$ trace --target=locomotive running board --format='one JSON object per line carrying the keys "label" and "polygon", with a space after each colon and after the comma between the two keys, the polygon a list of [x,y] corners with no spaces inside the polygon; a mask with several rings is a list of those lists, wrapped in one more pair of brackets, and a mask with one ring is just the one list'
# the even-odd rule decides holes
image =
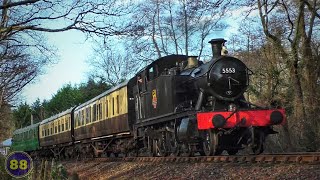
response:
{"label": "locomotive running board", "polygon": [[158,123],[162,123],[167,121],[184,117],[187,117],[191,115],[195,115],[196,113],[196,111],[188,110],[190,111],[185,111],[177,113],[169,113],[164,115],[151,118],[143,120],[137,120],[138,122],[134,126],[138,128],[139,127],[146,126]]}

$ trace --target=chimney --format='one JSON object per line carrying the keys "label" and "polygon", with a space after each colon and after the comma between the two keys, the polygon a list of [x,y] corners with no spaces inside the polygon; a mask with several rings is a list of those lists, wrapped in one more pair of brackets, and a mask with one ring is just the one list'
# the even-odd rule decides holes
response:
{"label": "chimney", "polygon": [[210,43],[212,47],[213,59],[215,59],[221,56],[221,52],[222,48],[223,47],[225,42],[226,42],[226,40],[222,38],[218,38],[216,39],[212,39],[208,42]]}

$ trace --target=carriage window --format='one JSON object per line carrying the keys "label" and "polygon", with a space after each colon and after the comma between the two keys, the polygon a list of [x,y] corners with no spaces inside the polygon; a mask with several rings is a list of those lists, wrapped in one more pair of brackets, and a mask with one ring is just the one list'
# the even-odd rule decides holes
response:
{"label": "carriage window", "polygon": [[92,122],[91,115],[91,105],[89,108],[89,114],[88,112],[89,118],[89,122]]}
{"label": "carriage window", "polygon": [[110,110],[109,108],[110,115],[109,113],[110,116],[108,117],[112,116],[112,110],[111,112],[112,104],[112,100],[109,100],[109,106]]}
{"label": "carriage window", "polygon": [[106,107],[105,105],[106,109],[105,107],[106,111],[106,119],[108,116],[108,100],[106,100]]}
{"label": "carriage window", "polygon": [[93,121],[96,121],[96,104],[94,104],[93,107]]}
{"label": "carriage window", "polygon": [[78,126],[81,126],[82,116],[82,111],[80,109],[79,113],[78,124]]}
{"label": "carriage window", "polygon": [[50,130],[50,134],[53,134],[53,127],[51,127]]}
{"label": "carriage window", "polygon": [[61,130],[63,133],[64,129],[64,122],[62,122],[62,128]]}
{"label": "carriage window", "polygon": [[118,116],[120,112],[119,99],[119,95],[117,95],[117,112]]}
{"label": "carriage window", "polygon": [[100,120],[100,113],[101,111],[100,104],[97,104],[97,111],[96,114],[97,112],[96,118],[97,116],[97,120]]}
{"label": "carriage window", "polygon": [[75,116],[74,119],[75,117],[73,124],[74,122],[74,127],[77,127],[78,114],[76,113],[75,112]]}
{"label": "carriage window", "polygon": [[82,112],[80,110],[78,115],[79,115],[78,117],[78,121],[77,126],[81,126],[81,122]]}
{"label": "carriage window", "polygon": [[58,125],[58,132],[62,131],[61,130],[61,126],[60,128],[61,125],[59,120]]}
{"label": "carriage window", "polygon": [[85,117],[85,113],[83,108],[82,112],[81,123],[81,125],[84,125]]}
{"label": "carriage window", "polygon": [[113,108],[112,106],[113,114],[114,116],[115,112],[115,110],[114,112],[115,106],[114,97],[112,98],[112,102]]}
{"label": "carriage window", "polygon": [[80,110],[76,115],[76,119],[75,124],[76,122],[76,127],[80,126]]}
{"label": "carriage window", "polygon": [[90,116],[89,113],[90,115],[89,110],[90,107],[89,107],[87,108],[86,109],[86,123],[89,123],[90,121]]}
{"label": "carriage window", "polygon": [[102,118],[102,104],[100,104],[102,103],[98,104],[98,119],[101,120]]}
{"label": "carriage window", "polygon": [[68,117],[65,124],[66,128],[67,131],[69,128],[69,117]]}

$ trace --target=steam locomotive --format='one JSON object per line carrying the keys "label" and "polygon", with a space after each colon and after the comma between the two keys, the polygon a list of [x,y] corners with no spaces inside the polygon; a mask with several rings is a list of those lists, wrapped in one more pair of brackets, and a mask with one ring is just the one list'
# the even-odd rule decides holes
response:
{"label": "steam locomotive", "polygon": [[116,156],[120,154],[132,156],[148,156],[185,155],[189,156],[197,154],[209,156],[218,155],[225,151],[230,155],[234,155],[240,150],[247,147],[251,148],[254,154],[263,153],[265,140],[268,135],[278,133],[273,130],[273,126],[285,123],[285,113],[284,109],[261,108],[252,104],[245,99],[244,94],[249,84],[249,78],[252,72],[241,60],[221,53],[224,49],[225,39],[211,39],[213,56],[211,62],[201,63],[195,56],[171,55],[163,57],[153,62],[137,73],[135,77],[109,90],[85,103],[49,118],[35,125],[16,130],[13,137],[13,150],[22,150],[38,156],[62,156],[68,158],[91,155],[96,156]]}

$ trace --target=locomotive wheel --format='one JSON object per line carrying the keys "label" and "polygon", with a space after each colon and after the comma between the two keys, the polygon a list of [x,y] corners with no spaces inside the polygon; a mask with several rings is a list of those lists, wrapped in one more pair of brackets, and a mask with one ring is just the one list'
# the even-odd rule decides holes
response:
{"label": "locomotive wheel", "polygon": [[167,154],[166,141],[166,137],[165,132],[163,133],[161,133],[161,137],[157,139],[153,139],[152,148],[153,156],[166,156]]}
{"label": "locomotive wheel", "polygon": [[218,155],[222,153],[222,152],[218,147],[219,141],[218,134],[215,132],[210,130],[206,130],[204,134],[203,147],[204,154],[207,156]]}
{"label": "locomotive wheel", "polygon": [[166,156],[166,150],[165,145],[161,139],[154,139],[153,142],[153,149],[152,147],[153,156]]}
{"label": "locomotive wheel", "polygon": [[253,153],[257,155],[262,153],[264,150],[265,135],[264,132],[260,131],[259,132],[258,134],[257,132],[254,142],[255,140],[254,147],[252,147],[252,149]]}
{"label": "locomotive wheel", "polygon": [[177,141],[175,135],[175,133],[169,132],[167,130],[166,135],[166,144],[168,148],[169,149],[167,149],[170,154],[168,155],[173,156],[179,156],[180,152],[180,146]]}
{"label": "locomotive wheel", "polygon": [[183,143],[180,148],[180,151],[179,155],[185,157],[190,157],[194,156],[194,153],[192,147],[187,143]]}

